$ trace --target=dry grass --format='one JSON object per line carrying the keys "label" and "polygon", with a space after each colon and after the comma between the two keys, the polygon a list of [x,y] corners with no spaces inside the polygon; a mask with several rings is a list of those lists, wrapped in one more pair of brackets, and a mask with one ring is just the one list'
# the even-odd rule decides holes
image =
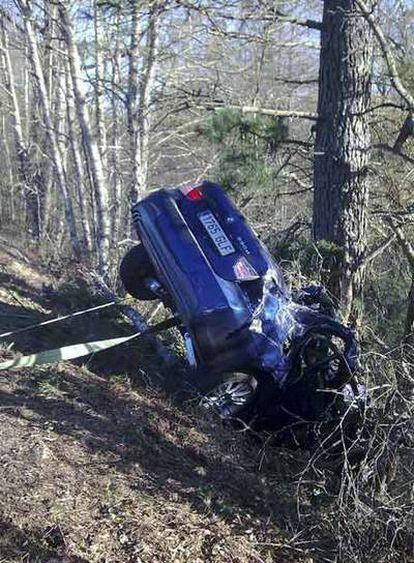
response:
{"label": "dry grass", "polygon": [[[368,420],[370,450],[356,469],[345,465],[342,472],[325,470],[309,454],[272,447],[263,435],[260,439],[224,426],[204,414],[192,403],[179,404],[163,382],[178,375],[163,373],[148,342],[140,341],[81,363],[9,372],[0,378],[0,562],[214,562],[409,561],[412,550],[412,506],[413,460],[409,446],[399,453],[400,461],[392,480],[379,491],[377,478],[382,436],[392,427],[384,406],[382,419],[374,425]],[[66,292],[56,292],[58,281],[31,264],[1,252],[0,296],[1,332],[83,304],[86,295],[79,303],[75,283],[65,284]],[[107,314],[74,325],[23,335],[14,344],[15,350],[34,350],[127,330]],[[380,405],[393,404],[394,398],[389,397]],[[12,354],[3,348],[2,357]]]}

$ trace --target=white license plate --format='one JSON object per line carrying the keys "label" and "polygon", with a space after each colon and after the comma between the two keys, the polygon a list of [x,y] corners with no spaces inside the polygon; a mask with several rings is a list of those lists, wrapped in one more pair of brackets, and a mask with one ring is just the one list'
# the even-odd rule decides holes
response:
{"label": "white license plate", "polygon": [[209,235],[213,241],[216,247],[222,256],[226,256],[235,252],[235,249],[212,212],[208,211],[198,214],[198,217],[201,222]]}

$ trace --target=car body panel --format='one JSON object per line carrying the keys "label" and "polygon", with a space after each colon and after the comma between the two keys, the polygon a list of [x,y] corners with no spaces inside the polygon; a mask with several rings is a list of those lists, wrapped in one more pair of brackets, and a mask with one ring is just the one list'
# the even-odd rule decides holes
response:
{"label": "car body panel", "polygon": [[280,386],[285,382],[294,359],[290,343],[315,327],[321,326],[347,341],[348,363],[352,366],[356,356],[355,341],[352,331],[333,319],[294,302],[283,278],[281,270],[240,212],[219,185],[205,181],[195,186],[155,190],[132,207],[133,220],[139,237],[146,249],[160,282],[171,299],[173,308],[192,340],[199,364],[214,372],[237,371],[268,373]]}
{"label": "car body panel", "polygon": [[[204,196],[201,200],[193,201],[187,197],[177,188],[157,190],[144,198],[133,207],[133,219],[139,236],[147,251],[161,282],[171,297],[180,318],[191,334],[200,360],[211,369],[235,369],[255,364],[258,352],[256,340],[248,329],[254,312],[263,296],[263,277],[270,273],[277,282],[280,294],[289,296],[280,270],[239,211],[219,186],[209,182],[204,182],[198,187]],[[212,212],[234,247],[235,252],[222,257],[199,217],[200,213]],[[240,258],[246,259],[257,274],[257,280],[241,282],[236,279],[234,268]]]}

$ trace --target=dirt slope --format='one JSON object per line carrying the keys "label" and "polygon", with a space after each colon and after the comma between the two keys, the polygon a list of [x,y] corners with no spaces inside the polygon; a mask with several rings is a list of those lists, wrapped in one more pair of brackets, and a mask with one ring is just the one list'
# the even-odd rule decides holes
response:
{"label": "dirt slope", "polygon": [[[159,363],[152,343],[143,339],[77,362],[0,373],[0,563],[75,563],[152,562],[201,563],[366,562],[413,562],[410,512],[404,503],[395,504],[409,485],[410,451],[406,457],[407,470],[394,496],[378,500],[356,490],[356,482],[342,478],[339,494],[333,494],[329,484],[332,474],[312,467],[306,471],[309,455],[270,447],[266,436],[254,437],[224,426],[201,411],[193,401],[179,402],[174,393],[174,381],[181,377],[178,367],[167,372]],[[45,269],[37,255],[0,238],[0,333],[91,306],[96,302],[79,279],[74,265]],[[0,340],[0,359],[12,357],[17,353],[41,350],[76,342],[131,333],[132,329],[115,309]],[[165,337],[169,346],[178,344],[172,333]]]}
{"label": "dirt slope", "polygon": [[[143,341],[79,363],[5,372],[0,375],[0,561],[125,562],[129,561],[224,562],[308,560],[306,539],[299,541],[294,535],[304,527],[298,521],[292,468],[291,453],[274,453],[207,418],[192,404],[178,405],[164,388],[157,363],[148,344]],[[0,252],[0,331],[16,328],[89,304],[82,288],[73,281],[73,273],[63,280],[57,280],[35,265],[35,258],[2,246]],[[3,341],[1,357],[11,357],[15,351],[33,351],[90,338],[126,333],[126,327],[115,322],[107,315],[28,333],[16,338],[12,350],[5,349],[12,340]]]}

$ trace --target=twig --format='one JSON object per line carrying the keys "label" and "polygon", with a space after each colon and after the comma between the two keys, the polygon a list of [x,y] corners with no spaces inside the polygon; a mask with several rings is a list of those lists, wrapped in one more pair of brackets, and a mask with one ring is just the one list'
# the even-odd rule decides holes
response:
{"label": "twig", "polygon": [[414,98],[402,83],[398,73],[396,61],[382,29],[378,24],[372,12],[367,5],[364,0],[356,0],[356,3],[365,18],[370,25],[377,39],[381,49],[381,51],[387,65],[391,82],[395,89],[407,105],[407,109],[413,112],[414,110]]}

